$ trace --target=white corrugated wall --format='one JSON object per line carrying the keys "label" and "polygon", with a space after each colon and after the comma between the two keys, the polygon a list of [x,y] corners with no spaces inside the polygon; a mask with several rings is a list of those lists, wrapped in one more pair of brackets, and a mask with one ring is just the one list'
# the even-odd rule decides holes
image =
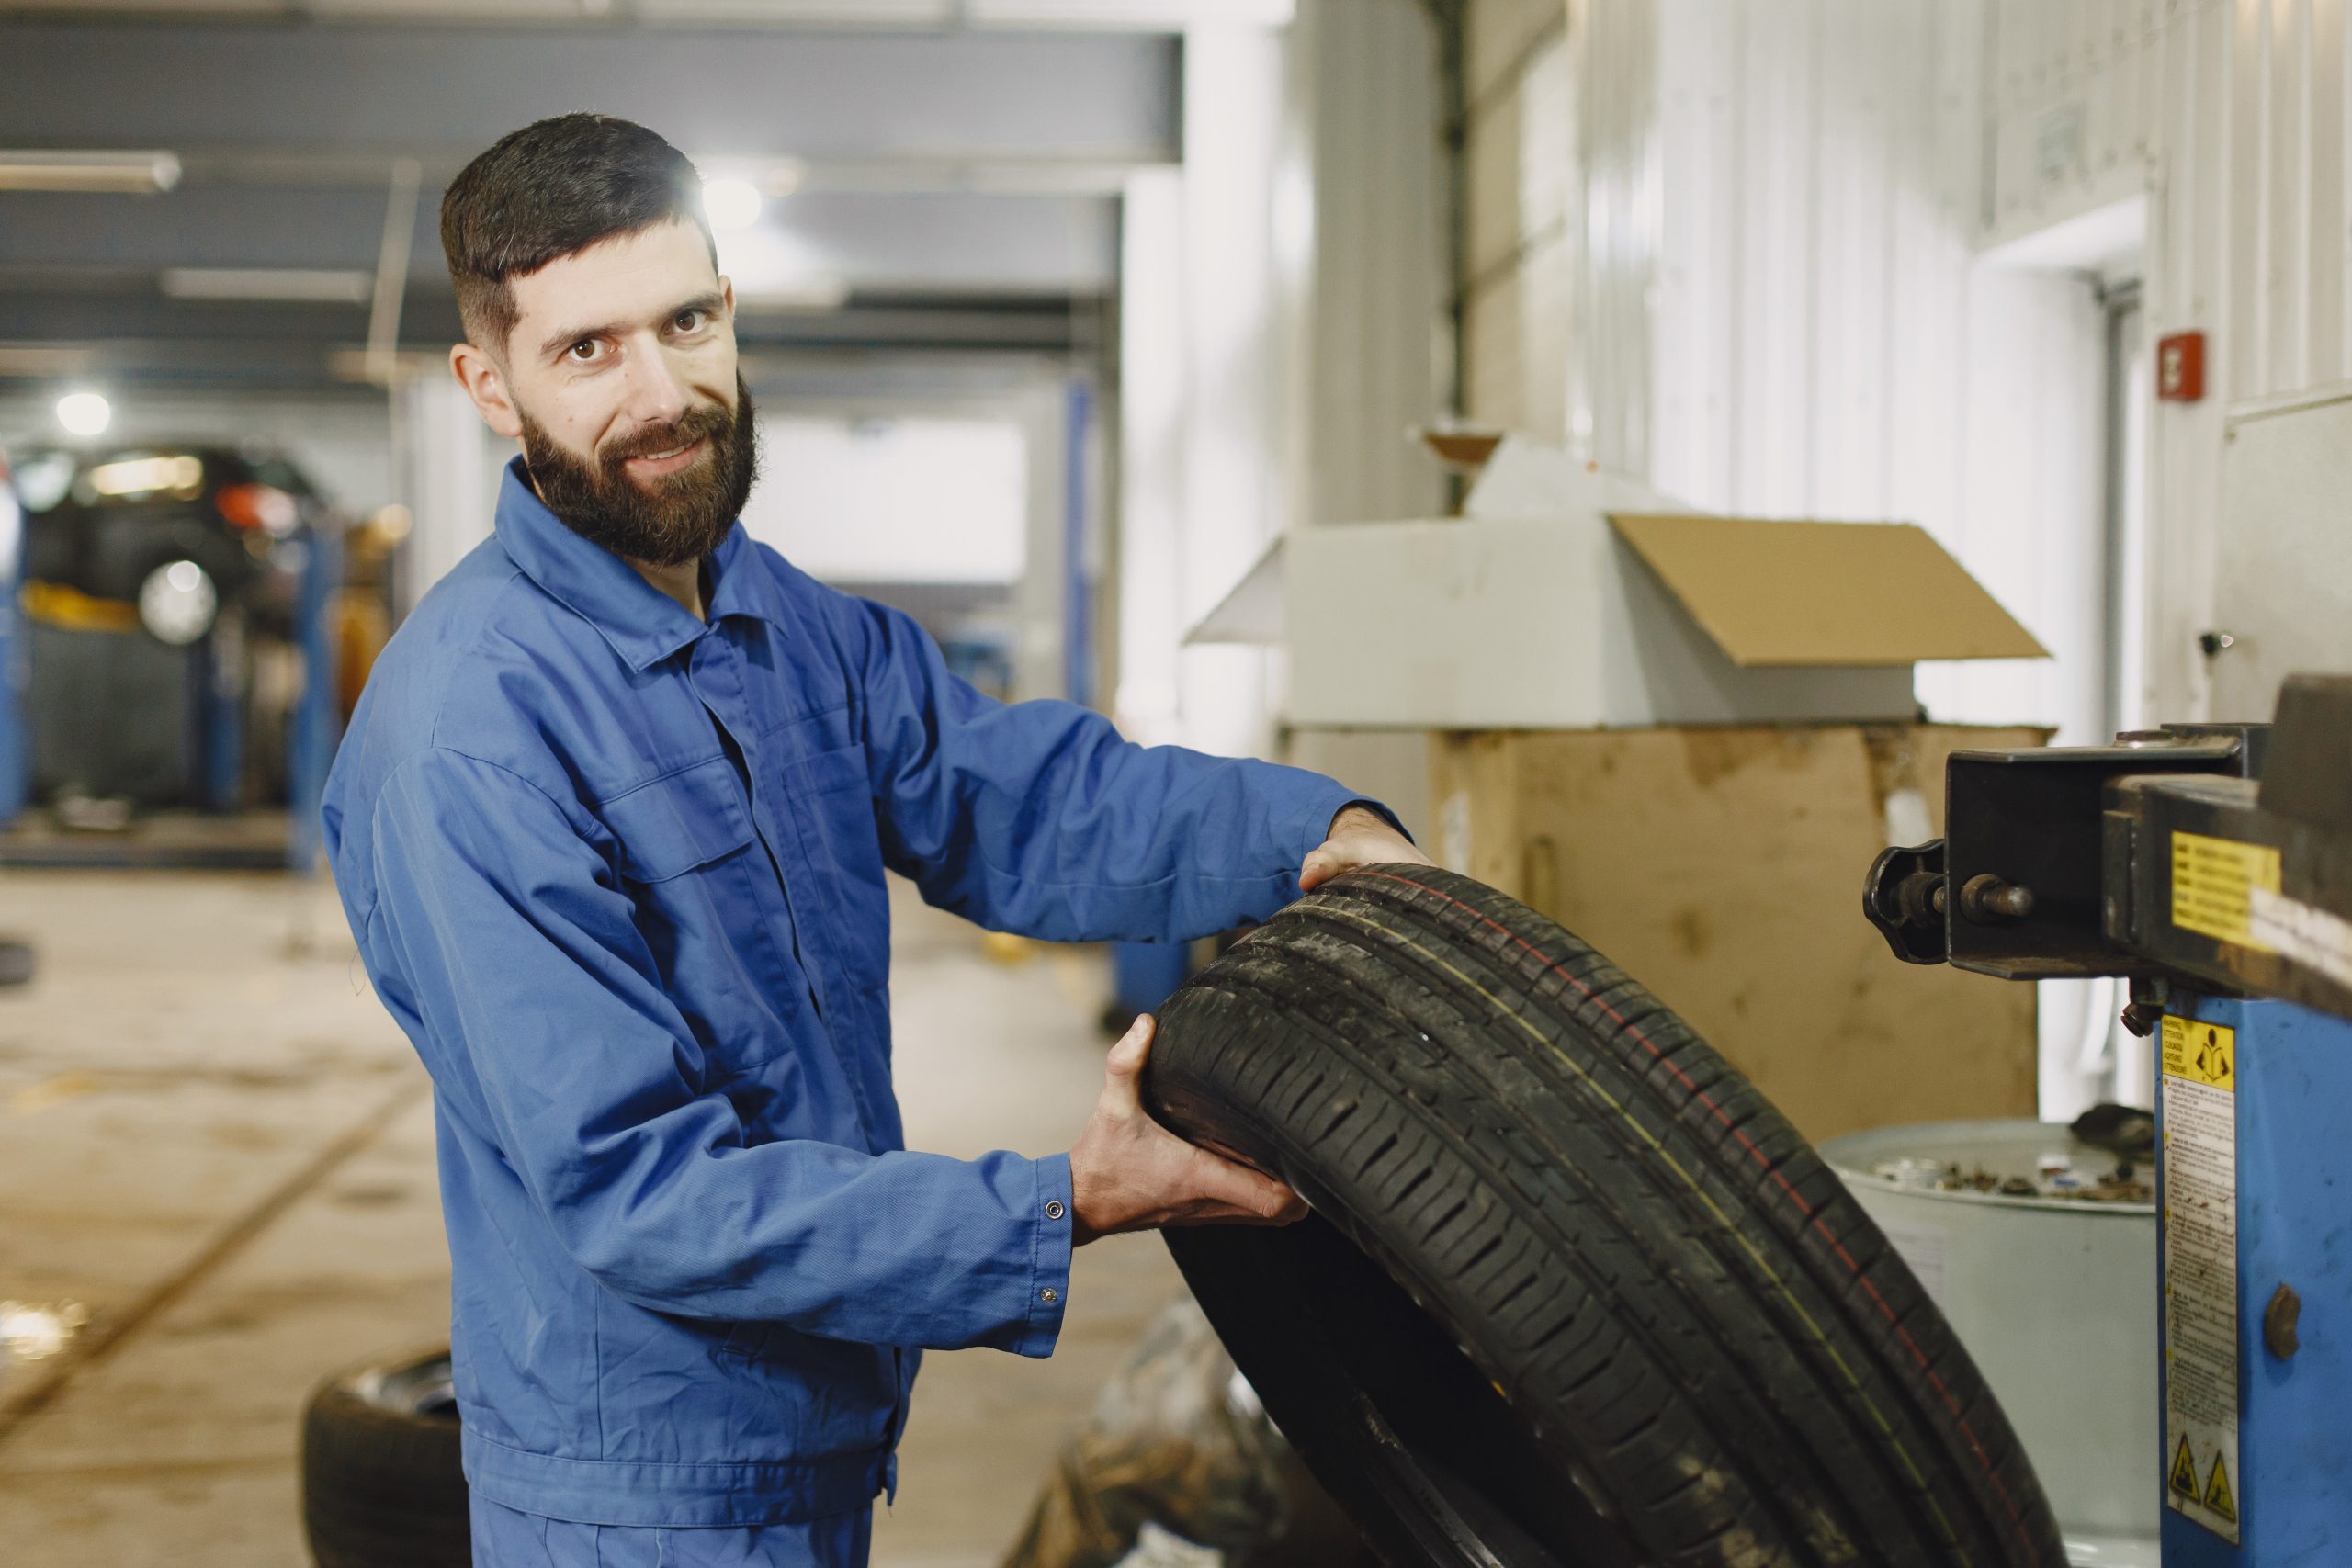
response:
{"label": "white corrugated wall", "polygon": [[1466,16],[1464,64],[1465,221],[1462,276],[1463,411],[1471,419],[1560,441],[1571,435],[1567,406],[1577,242],[1570,234],[1571,221],[1582,224],[1583,186],[1566,0],[1471,0]]}
{"label": "white corrugated wall", "polygon": [[1183,167],[1139,174],[1126,193],[1122,258],[1117,713],[1131,735],[1224,751],[1263,754],[1274,744],[1281,669],[1261,647],[1183,645],[1183,635],[1228,592],[1281,532],[1312,523],[1430,513],[1439,506],[1442,476],[1405,434],[1443,412],[1443,228],[1438,35],[1421,0],[1301,0],[1288,30],[1239,23],[1195,27],[1185,38]]}
{"label": "white corrugated wall", "polygon": [[[2103,605],[2106,313],[2093,281],[2071,274],[2020,271],[1985,260],[1987,0],[1588,0],[1569,12],[1583,175],[1578,325],[1567,367],[1572,425],[1588,432],[1593,454],[1700,506],[1750,514],[1917,521],[1932,531],[2059,657],[2050,660],[1922,667],[1919,694],[1941,719],[2050,722],[2085,741],[2104,724]],[[2085,998],[2045,998],[2050,1108],[2064,1111],[2087,1086],[2075,1071]]]}
{"label": "white corrugated wall", "polygon": [[[1612,211],[1589,214],[1586,321],[1622,327],[1593,334],[1570,378],[1589,398],[1594,452],[1697,505],[1753,514],[1917,521],[1935,533],[2060,657],[2054,662],[1925,668],[1920,694],[1939,717],[2047,721],[2087,739],[2102,722],[2099,587],[2104,315],[2085,279],[1990,268],[1980,262],[1984,152],[1981,74],[1987,17],[1979,0],[1596,0],[1585,13],[1582,79],[1605,101],[1587,107],[1591,196],[1617,187]],[[1645,342],[1624,343],[1623,323],[1635,323]],[[1655,93],[1623,85],[1648,73]]]}
{"label": "white corrugated wall", "polygon": [[1442,504],[1442,475],[1406,432],[1437,420],[1451,395],[1440,371],[1453,357],[1445,310],[1445,208],[1441,169],[1440,40],[1421,0],[1302,0],[1293,28],[1295,183],[1278,186],[1278,232],[1293,241],[1306,298],[1297,313],[1304,410],[1290,522],[1295,525],[1430,514]]}
{"label": "white corrugated wall", "polygon": [[[2122,695],[2126,712],[2166,718],[2202,715],[2223,417],[2229,405],[2352,379],[2352,0],[1472,0],[1465,408],[1472,416],[1568,438],[1698,502],[1752,511],[1912,517],[1936,530],[2063,658],[2083,651],[2086,557],[2047,545],[2104,507],[2104,484],[2084,456],[2102,439],[2100,313],[2088,283],[2004,262],[2009,244],[2120,204],[2144,204],[2144,240],[2119,271],[2143,283],[2143,333],[2207,333],[2208,397],[2149,411],[2136,479],[2146,498],[2144,574],[2125,594],[2143,612],[2126,641],[2146,652]],[[1932,671],[1922,692],[1944,712],[2052,717],[2079,734],[2102,707],[2063,666],[2057,672]]]}
{"label": "white corrugated wall", "polygon": [[1996,236],[2030,232],[2137,191],[2150,193],[2151,212],[2143,270],[2149,333],[2206,333],[2208,395],[2200,404],[2157,404],[2147,441],[2148,553],[2146,711],[2160,717],[2203,714],[2207,672],[2195,638],[2210,626],[2223,420],[2229,406],[2352,379],[2352,32],[2341,0],[1996,0],[1990,24],[1991,221]]}
{"label": "white corrugated wall", "polygon": [[1568,271],[1581,280],[1567,365],[1570,428],[1595,452],[1702,504],[1750,512],[1913,518],[1934,529],[2061,657],[2040,673],[1985,669],[1923,671],[1922,696],[1952,716],[2046,717],[2081,738],[2098,726],[2099,558],[2091,545],[2103,506],[2104,317],[2086,276],[2018,270],[2016,243],[2119,204],[2145,204],[2145,241],[2114,270],[2143,281],[2146,337],[2191,329],[2207,333],[2208,397],[2154,407],[2136,476],[2146,494],[2145,580],[2128,585],[2145,664],[2127,681],[2126,711],[2169,718],[2203,715],[2207,682],[2197,635],[2209,628],[2222,423],[2228,406],[2352,378],[2352,37],[2344,0],[1580,0],[1568,13],[1583,187]]}
{"label": "white corrugated wall", "polygon": [[[1920,694],[1939,717],[2056,721],[2068,739],[2091,739],[2105,722],[2108,312],[2101,284],[2139,279],[2143,339],[2189,329],[2207,333],[2208,396],[2199,404],[2153,403],[2143,365],[2127,382],[2126,488],[2143,499],[2143,536],[2125,552],[2123,713],[2162,718],[2203,716],[2208,691],[2197,636],[2211,626],[2222,433],[2228,407],[2352,378],[2352,37],[2344,0],[1572,0],[1561,43],[1571,102],[1551,134],[1577,149],[1559,276],[1573,289],[1562,377],[1570,438],[1698,504],[1748,513],[1912,519],[1932,529],[2058,656],[2047,664],[1923,668]],[[1546,384],[1541,365],[1480,378],[1480,299],[1473,278],[1471,410],[1509,417],[1515,388]],[[1531,294],[1524,242],[1510,287]],[[1489,325],[1487,363],[1505,358]]]}

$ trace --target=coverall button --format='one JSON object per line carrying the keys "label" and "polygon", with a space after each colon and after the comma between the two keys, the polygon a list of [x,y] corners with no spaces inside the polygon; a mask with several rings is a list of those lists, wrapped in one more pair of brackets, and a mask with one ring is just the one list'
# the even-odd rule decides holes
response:
{"label": "coverall button", "polygon": [[1058,1300],[1058,1292],[1051,1286],[1041,1289],[1040,1294],[1041,1300],[1047,1303],[1051,1303]]}
{"label": "coverall button", "polygon": [[1046,1217],[1051,1220],[1059,1220],[1065,1213],[1063,1204],[1057,1201],[1049,1201],[1045,1209]]}

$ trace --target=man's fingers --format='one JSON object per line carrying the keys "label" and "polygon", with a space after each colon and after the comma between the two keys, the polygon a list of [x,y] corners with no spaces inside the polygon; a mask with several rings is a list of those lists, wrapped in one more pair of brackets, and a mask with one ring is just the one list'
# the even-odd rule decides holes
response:
{"label": "man's fingers", "polygon": [[1286,1202],[1247,1206],[1203,1203],[1184,1213],[1162,1221],[1162,1228],[1182,1228],[1214,1224],[1258,1227],[1278,1227],[1291,1224],[1306,1217],[1310,1211],[1306,1202],[1292,1193]]}
{"label": "man's fingers", "polygon": [[1275,1222],[1305,1215],[1305,1202],[1286,1184],[1245,1166],[1205,1150],[1198,1150],[1195,1171],[1202,1198],[1227,1210],[1235,1217],[1255,1217]]}
{"label": "man's fingers", "polygon": [[1156,1024],[1150,1014],[1141,1015],[1108,1054],[1102,1099],[1106,1107],[1122,1114],[1140,1112],[1140,1077],[1148,1061]]}
{"label": "man's fingers", "polygon": [[1337,857],[1326,848],[1318,848],[1309,853],[1303,863],[1300,879],[1302,891],[1309,892],[1335,873]]}
{"label": "man's fingers", "polygon": [[1110,1051],[1107,1066],[1114,1076],[1133,1077],[1140,1075],[1146,1066],[1156,1030],[1156,1021],[1150,1014],[1141,1014]]}

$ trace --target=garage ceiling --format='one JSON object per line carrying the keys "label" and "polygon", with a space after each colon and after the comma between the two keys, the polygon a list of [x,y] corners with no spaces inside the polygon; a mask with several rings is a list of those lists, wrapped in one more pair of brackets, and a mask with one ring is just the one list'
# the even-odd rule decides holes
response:
{"label": "garage ceiling", "polygon": [[137,6],[100,0],[29,9],[0,2],[0,186],[10,160],[66,152],[169,153],[179,177],[157,194],[0,188],[0,384],[77,375],[197,385],[301,385],[348,378],[368,334],[387,236],[411,225],[399,310],[401,348],[435,353],[457,331],[435,226],[441,189],[469,158],[509,130],[545,115],[592,107],[649,123],[712,173],[740,175],[772,193],[755,227],[722,237],[723,261],[758,304],[742,323],[748,346],[1062,347],[1115,281],[1118,192],[1131,171],[1180,157],[1181,26],[1204,19],[1282,21],[1284,0],[329,0]]}

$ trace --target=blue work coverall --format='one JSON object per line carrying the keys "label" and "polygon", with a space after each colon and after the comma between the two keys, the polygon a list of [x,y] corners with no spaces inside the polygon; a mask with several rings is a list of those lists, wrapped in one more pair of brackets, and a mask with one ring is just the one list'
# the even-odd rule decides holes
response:
{"label": "blue work coverall", "polygon": [[706,623],[548,513],[516,462],[506,472],[493,534],[426,595],[379,660],[327,786],[323,820],[336,880],[369,977],[432,1073],[453,1285],[454,1361],[481,1568],[514,1562],[862,1562],[873,1497],[892,1486],[920,1348],[982,1346],[1045,1357],[1063,1319],[1072,1242],[1068,1156],[960,1160],[906,1151],[889,1070],[888,869],[911,878],[928,901],[992,928],[1057,940],[1188,938],[1268,916],[1295,895],[1298,867],[1352,793],[1306,772],[1125,743],[1101,716],[1065,703],[996,704],[956,678],[909,616],[822,587],[735,527],[710,558]]}

